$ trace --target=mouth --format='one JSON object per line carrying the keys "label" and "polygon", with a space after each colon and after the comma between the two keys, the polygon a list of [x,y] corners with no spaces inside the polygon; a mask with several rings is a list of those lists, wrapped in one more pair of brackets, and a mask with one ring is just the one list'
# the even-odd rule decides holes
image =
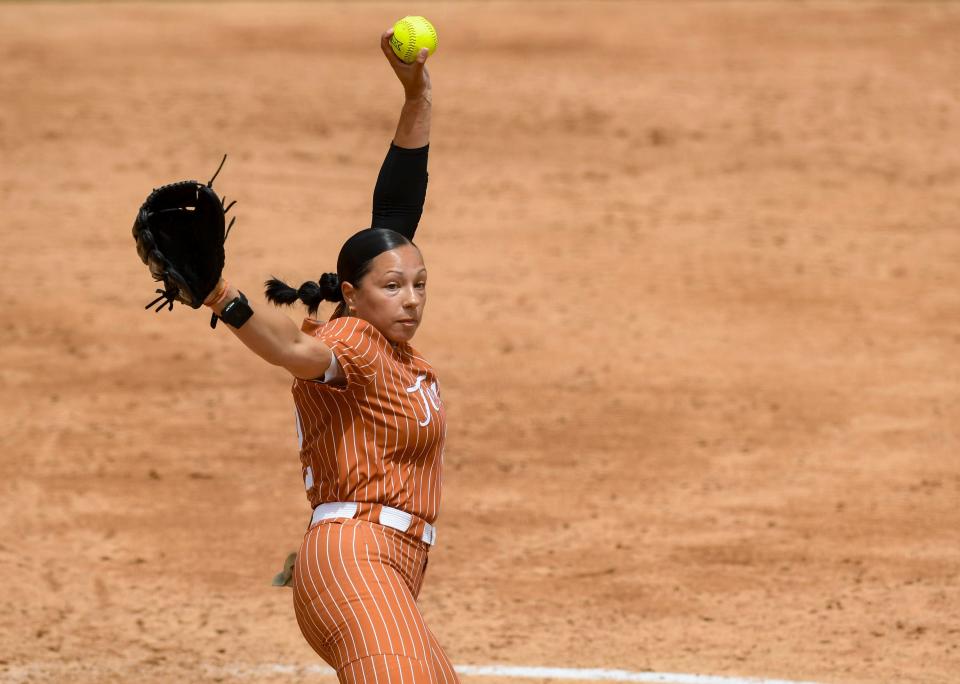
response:
{"label": "mouth", "polygon": [[399,319],[397,322],[401,325],[408,327],[413,327],[418,325],[418,321],[414,319],[410,318],[403,319]]}

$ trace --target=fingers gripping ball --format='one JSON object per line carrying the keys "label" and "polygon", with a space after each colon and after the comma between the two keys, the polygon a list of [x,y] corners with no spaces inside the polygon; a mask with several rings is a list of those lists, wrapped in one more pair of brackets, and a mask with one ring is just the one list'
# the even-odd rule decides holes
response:
{"label": "fingers gripping ball", "polygon": [[395,54],[405,63],[413,63],[422,48],[427,48],[430,56],[434,53],[438,44],[438,39],[436,31],[432,24],[425,18],[421,16],[406,16],[395,23],[393,35],[390,40],[391,46]]}

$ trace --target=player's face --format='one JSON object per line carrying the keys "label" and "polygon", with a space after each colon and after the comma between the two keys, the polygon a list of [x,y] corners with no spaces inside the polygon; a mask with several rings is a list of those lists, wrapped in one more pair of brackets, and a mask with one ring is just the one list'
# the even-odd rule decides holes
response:
{"label": "player's face", "polygon": [[427,273],[419,250],[414,246],[408,244],[380,254],[372,260],[371,268],[361,281],[359,287],[343,289],[348,303],[355,315],[371,323],[391,342],[407,342],[413,337],[420,324],[426,300]]}

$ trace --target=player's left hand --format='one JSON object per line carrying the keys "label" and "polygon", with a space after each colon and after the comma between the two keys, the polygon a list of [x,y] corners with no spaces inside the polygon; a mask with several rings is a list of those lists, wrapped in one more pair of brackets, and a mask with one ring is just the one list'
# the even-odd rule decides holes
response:
{"label": "player's left hand", "polygon": [[164,287],[155,291],[161,295],[145,307],[157,306],[157,312],[167,305],[171,310],[175,300],[197,309],[215,293],[220,291],[225,260],[224,242],[234,221],[225,227],[225,214],[235,203],[226,204],[211,187],[214,180],[222,167],[224,162],[206,185],[194,180],[176,182],[153,190],[138,210],[132,231],[139,256],[155,280],[163,283]]}
{"label": "player's left hand", "polygon": [[425,97],[428,101],[431,95],[431,87],[429,73],[425,64],[430,51],[426,48],[422,48],[414,62],[408,64],[399,59],[390,45],[390,39],[393,34],[393,27],[381,34],[381,49],[404,88],[406,100],[415,100]]}

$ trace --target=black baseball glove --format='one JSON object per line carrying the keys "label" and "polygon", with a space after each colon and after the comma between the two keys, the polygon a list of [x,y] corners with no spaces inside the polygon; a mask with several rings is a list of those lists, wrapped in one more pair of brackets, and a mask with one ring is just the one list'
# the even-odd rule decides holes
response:
{"label": "black baseball glove", "polygon": [[160,295],[144,308],[160,304],[154,309],[158,312],[168,305],[171,311],[175,300],[198,309],[217,285],[225,264],[224,242],[235,219],[225,228],[225,215],[235,202],[226,205],[211,187],[226,159],[225,155],[217,171],[206,185],[190,180],[169,184],[153,190],[139,209],[132,230],[140,258],[147,265],[155,281],[162,281],[164,288],[155,290]]}

